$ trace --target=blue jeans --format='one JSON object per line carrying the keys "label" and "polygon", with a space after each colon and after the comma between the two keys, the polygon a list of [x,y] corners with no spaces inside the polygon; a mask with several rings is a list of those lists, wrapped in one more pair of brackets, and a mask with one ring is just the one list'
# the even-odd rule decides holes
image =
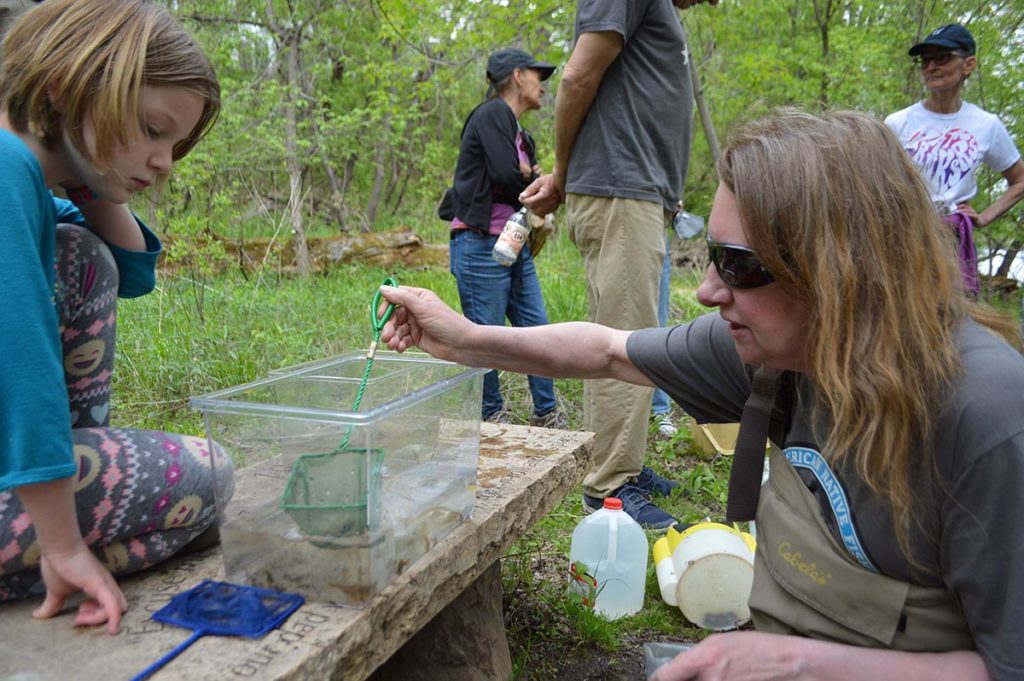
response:
{"label": "blue jeans", "polygon": [[[506,317],[513,327],[527,327],[548,324],[548,319],[544,302],[529,246],[525,244],[517,261],[507,268],[499,264],[492,258],[492,250],[497,238],[471,229],[452,230],[450,245],[450,270],[456,280],[464,316],[474,322],[487,325],[504,325]],[[547,414],[557,407],[553,379],[528,376],[529,389],[532,397],[534,415]],[[503,407],[498,372],[493,370],[484,375],[482,417],[486,418]]]}
{"label": "blue jeans", "polygon": [[[667,326],[670,300],[670,281],[671,261],[668,248],[668,234],[666,230],[666,247],[661,277],[659,286],[658,319],[659,326],[663,327]],[[671,407],[670,398],[663,390],[655,388],[652,400],[652,415],[668,414]]]}

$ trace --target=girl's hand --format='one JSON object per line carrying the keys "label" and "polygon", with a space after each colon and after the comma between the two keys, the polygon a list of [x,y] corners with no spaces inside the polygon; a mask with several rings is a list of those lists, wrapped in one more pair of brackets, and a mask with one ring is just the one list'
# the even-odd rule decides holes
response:
{"label": "girl's hand", "polygon": [[67,597],[82,590],[89,598],[81,604],[75,621],[76,625],[97,625],[107,621],[110,634],[118,633],[121,615],[127,608],[127,601],[108,570],[103,567],[87,546],[79,531],[72,478],[60,479],[14,488],[34,525],[41,556],[41,571],[46,588],[44,604],[33,613],[36,618],[49,618],[59,613]]}
{"label": "girl's hand", "polygon": [[81,590],[89,597],[79,605],[75,626],[91,626],[107,623],[110,634],[118,633],[122,613],[127,610],[127,601],[113,577],[82,541],[70,551],[44,553],[41,558],[41,570],[46,588],[46,596],[42,605],[32,613],[34,617],[42,619],[53,617],[59,613],[67,597]]}

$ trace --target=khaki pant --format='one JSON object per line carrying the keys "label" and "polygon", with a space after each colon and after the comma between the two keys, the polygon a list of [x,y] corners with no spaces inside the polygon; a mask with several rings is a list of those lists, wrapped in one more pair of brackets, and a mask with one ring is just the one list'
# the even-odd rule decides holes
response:
{"label": "khaki pant", "polygon": [[[600,197],[569,193],[567,203],[570,238],[580,251],[587,272],[588,320],[614,328],[630,330],[658,326],[657,310],[660,278],[665,250],[664,233],[667,215],[660,204],[639,200]],[[584,493],[601,499],[640,472],[643,464],[653,390],[610,379],[584,381],[584,427],[595,433],[593,464],[583,483]]]}

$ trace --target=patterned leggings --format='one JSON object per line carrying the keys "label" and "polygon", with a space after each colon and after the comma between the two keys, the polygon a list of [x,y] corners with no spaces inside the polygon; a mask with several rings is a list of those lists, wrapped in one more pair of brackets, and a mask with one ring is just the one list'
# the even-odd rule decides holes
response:
{"label": "patterned leggings", "polygon": [[[209,527],[216,518],[211,454],[207,439],[159,432],[109,427],[110,393],[114,355],[118,274],[112,255],[104,243],[89,231],[69,224],[57,228],[57,297],[60,317],[74,454],[78,467],[75,489],[79,525],[86,542],[115,576],[137,572],[169,557]],[[0,493],[0,602],[26,597],[44,592],[39,569],[40,554],[35,531],[16,494],[7,490]],[[215,450],[217,477],[223,492],[231,493],[231,461],[218,446]]]}

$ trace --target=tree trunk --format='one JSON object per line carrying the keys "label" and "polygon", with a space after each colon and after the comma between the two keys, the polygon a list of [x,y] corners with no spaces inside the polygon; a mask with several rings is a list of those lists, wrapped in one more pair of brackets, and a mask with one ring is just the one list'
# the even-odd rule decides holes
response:
{"label": "tree trunk", "polygon": [[393,207],[393,199],[401,177],[399,162],[399,150],[393,149],[390,154],[389,171],[386,191],[385,191],[383,203],[389,207]]}
{"label": "tree trunk", "polygon": [[1005,254],[1001,263],[994,276],[1008,278],[1010,275],[1010,269],[1014,261],[1017,257],[1024,245],[1020,240],[1013,240],[1006,249]]}
{"label": "tree trunk", "polygon": [[335,171],[329,160],[324,152],[323,159],[324,168],[328,179],[331,192],[331,208],[337,223],[338,232],[344,232],[348,231],[346,223],[344,207],[344,196]]}
{"label": "tree trunk", "polygon": [[388,140],[391,127],[392,113],[389,107],[381,122],[381,133],[376,145],[374,157],[374,179],[367,207],[367,218],[368,224],[373,224],[380,206],[384,187],[388,150]]}
{"label": "tree trunk", "polygon": [[832,0],[824,0],[824,10],[822,10],[819,0],[813,0],[814,14],[821,38],[822,56],[822,71],[819,95],[819,104],[822,110],[827,109],[829,104],[829,90],[830,84],[828,70],[830,59],[830,43],[829,28],[833,6]]}
{"label": "tree trunk", "polygon": [[694,61],[692,52],[689,48],[688,38],[687,43],[689,54],[689,70],[694,98],[700,117],[703,130],[714,162],[718,161],[721,156],[721,145],[711,116],[698,70],[697,65]]}
{"label": "tree trunk", "polygon": [[295,31],[289,31],[286,39],[287,97],[285,107],[285,139],[286,167],[289,178],[289,192],[288,213],[293,235],[297,270],[302,275],[309,275],[312,270],[306,238],[302,208],[303,192],[303,169],[298,150],[298,109],[297,94],[301,87],[298,48],[299,34]]}

